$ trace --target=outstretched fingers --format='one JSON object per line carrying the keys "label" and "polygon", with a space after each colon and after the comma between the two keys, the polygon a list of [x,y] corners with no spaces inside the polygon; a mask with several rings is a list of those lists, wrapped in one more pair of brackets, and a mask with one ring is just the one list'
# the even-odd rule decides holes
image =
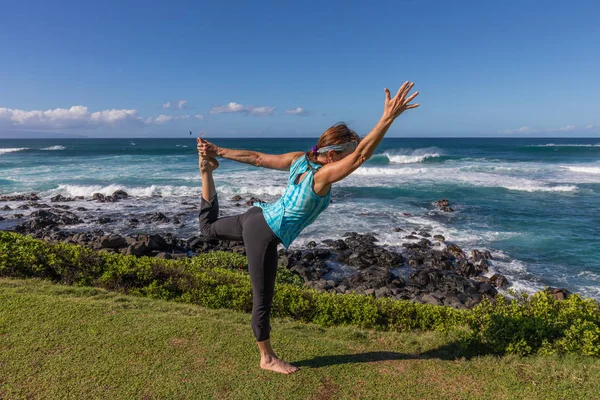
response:
{"label": "outstretched fingers", "polygon": [[407,98],[404,102],[406,104],[411,102],[409,101],[412,101],[419,93],[418,91],[416,92]]}
{"label": "outstretched fingers", "polygon": [[404,91],[409,83],[408,81],[405,81],[399,89],[396,96],[397,98],[401,97],[401,95]]}
{"label": "outstretched fingers", "polygon": [[418,107],[421,104],[415,103],[417,104],[413,104],[406,106],[405,110],[406,109],[410,109]]}

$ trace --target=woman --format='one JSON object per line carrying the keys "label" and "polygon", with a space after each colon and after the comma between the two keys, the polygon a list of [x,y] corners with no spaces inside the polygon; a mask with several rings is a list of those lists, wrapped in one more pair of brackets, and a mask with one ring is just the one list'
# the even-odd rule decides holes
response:
{"label": "woman", "polygon": [[[197,138],[202,186],[201,210],[199,216],[201,232],[205,237],[229,240],[244,240],[253,294],[252,327],[260,352],[260,368],[287,374],[296,372],[298,368],[278,358],[270,345],[270,317],[277,267],[277,246],[280,242],[287,248],[303,229],[315,220],[330,203],[331,186],[352,173],[371,157],[393,121],[405,110],[416,107],[420,104],[409,104],[418,94],[407,95],[415,83],[404,82],[396,96],[391,98],[389,90],[385,89],[385,100],[383,116],[372,131],[361,140],[356,133],[347,128],[346,124],[338,124],[327,130],[308,153],[294,152],[278,155],[270,155],[252,151],[221,148],[203,139]],[[218,202],[212,173],[219,166],[217,156],[262,167],[290,171],[290,176],[284,194],[277,202],[270,204],[258,203],[241,215],[218,218]]]}

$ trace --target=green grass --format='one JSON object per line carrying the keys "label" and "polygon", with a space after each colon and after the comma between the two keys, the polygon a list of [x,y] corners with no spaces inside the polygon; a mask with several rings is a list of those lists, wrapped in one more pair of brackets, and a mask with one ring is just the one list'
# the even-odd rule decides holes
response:
{"label": "green grass", "polygon": [[287,376],[261,370],[258,366],[258,353],[250,326],[250,315],[234,311],[206,309],[198,306],[125,295],[96,288],[55,285],[41,280],[0,279],[0,398],[12,399],[29,398],[180,399],[369,399],[455,398],[532,399],[588,399],[600,397],[600,359],[593,357],[574,356],[481,356],[468,359],[463,357],[455,337],[436,332],[415,333],[379,332],[347,327],[322,328],[315,325],[280,319],[273,319],[272,343],[277,353],[284,359],[300,366],[299,373]]}

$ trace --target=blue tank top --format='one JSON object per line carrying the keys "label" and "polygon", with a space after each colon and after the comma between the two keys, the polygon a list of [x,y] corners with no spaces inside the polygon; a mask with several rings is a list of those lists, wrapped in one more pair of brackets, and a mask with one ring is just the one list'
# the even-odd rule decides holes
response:
{"label": "blue tank top", "polygon": [[[287,249],[304,228],[312,223],[330,204],[331,190],[324,196],[317,195],[313,189],[314,173],[322,166],[311,162],[303,155],[291,165],[289,178],[287,186],[281,198],[274,203],[254,203],[253,205],[262,208],[266,222],[285,247]],[[303,178],[300,183],[295,183],[295,178],[308,170],[309,171]]]}

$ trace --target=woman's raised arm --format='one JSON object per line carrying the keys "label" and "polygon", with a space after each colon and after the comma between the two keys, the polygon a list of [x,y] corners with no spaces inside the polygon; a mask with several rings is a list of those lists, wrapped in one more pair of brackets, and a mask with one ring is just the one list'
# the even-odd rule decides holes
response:
{"label": "woman's raised arm", "polygon": [[419,94],[416,92],[410,96],[407,96],[414,84],[406,81],[400,88],[397,94],[394,98],[390,98],[390,92],[386,87],[385,92],[386,95],[383,115],[380,120],[370,133],[362,139],[353,153],[338,161],[330,163],[322,167],[315,175],[315,189],[319,192],[327,192],[327,186],[344,178],[353,172],[372,156],[385,134],[396,118],[406,110],[420,106],[417,104],[407,104]]}
{"label": "woman's raised arm", "polygon": [[203,139],[198,138],[198,150],[201,155],[211,157],[220,157],[260,167],[279,170],[288,170],[295,159],[304,154],[303,152],[293,152],[276,155],[269,154],[248,150],[238,150],[219,147]]}

